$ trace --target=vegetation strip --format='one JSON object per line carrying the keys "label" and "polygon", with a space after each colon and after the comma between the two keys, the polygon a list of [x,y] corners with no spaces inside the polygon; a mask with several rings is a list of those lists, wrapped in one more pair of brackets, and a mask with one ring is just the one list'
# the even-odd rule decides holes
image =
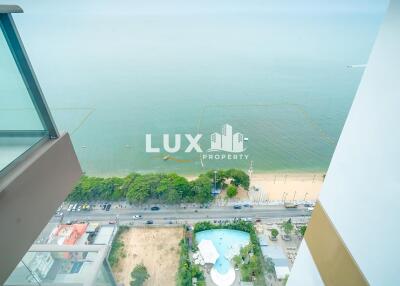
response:
{"label": "vegetation strip", "polygon": [[[127,200],[128,202],[137,204],[149,202],[165,203],[169,204],[186,203],[207,203],[212,201],[213,197],[211,191],[214,186],[214,179],[217,179],[215,184],[217,189],[224,189],[228,187],[229,195],[234,196],[237,192],[237,186],[241,186],[247,190],[249,187],[249,178],[245,171],[234,169],[227,170],[208,171],[192,181],[188,181],[185,177],[173,173],[167,174],[162,173],[148,174],[143,174],[133,173],[123,178],[117,177],[104,178],[84,176],[67,198],[68,201],[82,202],[97,201],[116,201]],[[229,186],[225,183],[229,180]]]}

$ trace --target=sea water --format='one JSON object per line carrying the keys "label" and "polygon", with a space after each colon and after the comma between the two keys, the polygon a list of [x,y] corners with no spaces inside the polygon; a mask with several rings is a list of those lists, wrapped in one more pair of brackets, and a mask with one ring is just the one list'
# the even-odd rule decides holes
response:
{"label": "sea water", "polygon": [[[192,174],[215,168],[249,168],[251,164],[256,171],[282,171],[323,172],[327,168],[364,70],[346,66],[366,63],[388,1],[323,3],[307,1],[301,4],[267,1],[157,1],[157,5],[141,1],[121,1],[121,8],[116,11],[107,1],[88,1],[75,6],[73,1],[57,2],[56,6],[52,1],[16,1],[24,7],[26,13],[14,16],[59,130],[70,132],[75,149],[85,172],[92,175],[123,175],[133,171],[146,172],[173,172]],[[162,149],[162,134],[202,134],[199,144],[204,152],[210,147],[210,135],[215,132],[221,133],[223,124],[229,124],[247,139],[244,143],[246,159],[236,160],[202,159],[202,153],[193,152],[185,153],[185,145],[176,153],[167,155]],[[161,147],[160,153],[145,153],[145,134],[151,134],[154,146]]]}

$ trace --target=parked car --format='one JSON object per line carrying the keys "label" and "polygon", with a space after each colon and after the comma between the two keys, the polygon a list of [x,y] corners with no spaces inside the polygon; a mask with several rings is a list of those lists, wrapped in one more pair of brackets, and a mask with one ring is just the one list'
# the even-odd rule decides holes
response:
{"label": "parked car", "polygon": [[151,211],[156,211],[160,210],[160,207],[156,206],[152,206],[154,207],[151,207]]}
{"label": "parked car", "polygon": [[111,205],[111,203],[110,203],[108,204],[107,204],[105,209],[106,211],[110,211]]}
{"label": "parked car", "polygon": [[73,207],[72,210],[72,211],[76,211],[76,210],[78,206],[77,202]]}
{"label": "parked car", "polygon": [[110,223],[108,224],[111,224],[112,225],[117,223],[116,220],[112,220],[108,222]]}
{"label": "parked car", "polygon": [[240,209],[243,207],[240,205],[234,205],[233,208],[236,209]]}
{"label": "parked car", "polygon": [[142,219],[142,215],[134,215],[133,218],[135,220]]}
{"label": "parked car", "polygon": [[147,220],[146,223],[147,224],[149,225],[155,223],[151,220]]}
{"label": "parked car", "polygon": [[67,210],[68,212],[72,211],[73,205],[74,204],[70,204]]}
{"label": "parked car", "polygon": [[307,210],[309,211],[313,211],[314,209],[314,207],[308,207]]}

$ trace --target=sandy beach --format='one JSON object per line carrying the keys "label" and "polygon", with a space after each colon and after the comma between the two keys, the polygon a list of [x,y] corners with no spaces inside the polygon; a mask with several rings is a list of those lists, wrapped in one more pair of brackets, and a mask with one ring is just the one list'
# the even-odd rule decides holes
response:
{"label": "sandy beach", "polygon": [[251,186],[258,188],[257,192],[253,191],[248,194],[256,195],[256,193],[260,193],[260,196],[270,201],[314,201],[318,198],[323,182],[323,173],[316,174],[312,173],[298,173],[282,174],[284,173],[276,174],[272,173],[266,174],[256,174],[251,175]]}
{"label": "sandy beach", "polygon": [[[251,191],[247,192],[240,189],[238,195],[233,200],[267,201],[314,201],[318,198],[323,182],[323,173],[253,173],[250,178]],[[188,180],[192,180],[196,178],[196,176],[185,176]],[[220,196],[222,198],[226,196],[223,191]],[[258,191],[254,191],[254,187],[258,189]]]}
{"label": "sandy beach", "polygon": [[183,236],[183,229],[180,227],[163,227],[159,228],[132,228],[121,236],[124,243],[125,255],[121,257],[118,265],[113,270],[116,280],[124,285],[130,285],[131,278],[130,273],[136,265],[143,263],[147,269],[150,277],[145,283],[146,286],[159,285],[175,285],[175,282],[179,259],[179,243]]}

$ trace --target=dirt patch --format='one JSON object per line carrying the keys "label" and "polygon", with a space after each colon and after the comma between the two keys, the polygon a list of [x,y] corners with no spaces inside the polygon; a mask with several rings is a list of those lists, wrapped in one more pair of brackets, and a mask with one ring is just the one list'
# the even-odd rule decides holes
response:
{"label": "dirt patch", "polygon": [[146,286],[161,285],[175,285],[176,274],[179,260],[179,243],[183,236],[183,230],[181,227],[177,228],[172,228],[132,228],[121,236],[124,246],[124,255],[120,259],[118,265],[113,270],[116,280],[126,286],[129,286],[131,279],[130,274],[134,267],[142,262],[145,265],[151,277],[145,283]]}

